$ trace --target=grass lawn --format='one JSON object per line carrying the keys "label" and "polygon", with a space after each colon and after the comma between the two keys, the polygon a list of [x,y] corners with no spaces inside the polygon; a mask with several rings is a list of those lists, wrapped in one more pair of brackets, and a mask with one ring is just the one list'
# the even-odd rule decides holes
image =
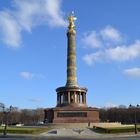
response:
{"label": "grass lawn", "polygon": [[[39,128],[41,127],[37,128],[33,128],[29,127],[31,128],[27,127],[7,127],[7,133],[14,134],[37,134],[48,131],[49,130],[51,129],[49,128],[43,128],[45,127]],[[0,127],[0,134],[3,134],[3,131],[4,127]]]}
{"label": "grass lawn", "polygon": [[[92,130],[96,131],[100,133],[121,133],[134,132],[135,128],[134,126],[128,126],[124,125],[126,126],[114,127],[98,127],[94,126]],[[140,125],[137,125],[137,130],[140,131]]]}

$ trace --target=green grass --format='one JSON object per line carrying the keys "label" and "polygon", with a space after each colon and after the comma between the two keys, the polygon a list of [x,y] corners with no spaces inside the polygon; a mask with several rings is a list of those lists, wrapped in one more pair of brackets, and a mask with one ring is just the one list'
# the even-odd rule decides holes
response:
{"label": "green grass", "polygon": [[[134,126],[130,126],[120,127],[112,127],[114,128],[110,127],[106,128],[100,127],[96,127],[94,126],[92,130],[93,130],[100,133],[121,133],[134,132],[135,129]],[[140,131],[140,125],[138,125],[137,128],[138,131]]]}
{"label": "green grass", "polygon": [[[8,127],[7,129],[7,133],[14,134],[37,134],[45,132],[51,129],[49,128],[35,128],[21,127]],[[0,133],[2,134],[3,133],[3,129],[5,128],[1,127],[0,128]]]}

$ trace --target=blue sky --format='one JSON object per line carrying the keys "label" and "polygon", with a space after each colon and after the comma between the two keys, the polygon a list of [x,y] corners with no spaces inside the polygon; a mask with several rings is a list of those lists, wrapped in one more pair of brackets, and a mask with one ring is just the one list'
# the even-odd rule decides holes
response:
{"label": "blue sky", "polygon": [[140,10],[140,0],[115,0],[81,0],[34,0],[0,0],[0,101],[6,104],[7,106],[11,105],[23,108],[54,107],[56,104],[56,94],[55,90],[57,87],[64,86],[66,82],[66,62],[67,40],[66,36],[67,26],[67,17],[71,11],[74,11],[77,18],[76,25],[76,31],[77,71],[78,84],[88,88],[87,100],[88,106],[104,107],[134,104],[139,104],[140,92],[140,66],[139,62],[140,56],[140,20],[139,16]]}

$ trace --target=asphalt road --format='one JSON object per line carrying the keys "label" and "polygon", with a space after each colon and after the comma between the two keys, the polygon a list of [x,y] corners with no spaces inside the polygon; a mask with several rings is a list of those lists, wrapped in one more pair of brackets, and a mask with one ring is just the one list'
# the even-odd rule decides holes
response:
{"label": "asphalt road", "polygon": [[122,137],[116,138],[71,138],[65,137],[61,138],[63,137],[59,138],[0,138],[0,140],[140,140],[140,136],[137,136],[133,137],[124,137],[120,138]]}

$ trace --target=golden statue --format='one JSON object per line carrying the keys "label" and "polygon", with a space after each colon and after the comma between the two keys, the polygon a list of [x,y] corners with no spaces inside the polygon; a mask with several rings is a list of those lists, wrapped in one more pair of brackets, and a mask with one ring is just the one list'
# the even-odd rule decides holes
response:
{"label": "golden statue", "polygon": [[73,33],[77,32],[74,30],[75,26],[74,22],[77,18],[74,16],[74,12],[72,12],[70,16],[68,18],[69,24],[68,29],[69,27],[68,32],[75,32]]}

